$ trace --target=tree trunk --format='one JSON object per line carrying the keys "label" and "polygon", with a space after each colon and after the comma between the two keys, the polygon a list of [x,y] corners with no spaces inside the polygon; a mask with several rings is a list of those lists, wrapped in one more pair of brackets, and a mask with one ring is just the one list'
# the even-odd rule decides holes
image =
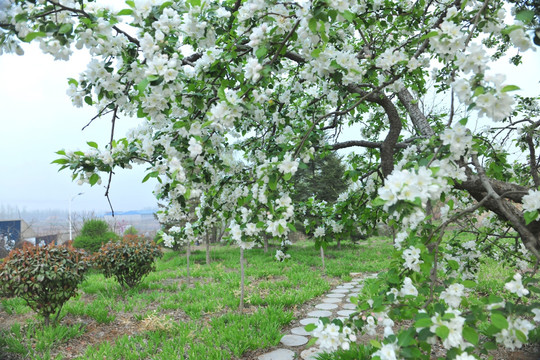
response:
{"label": "tree trunk", "polygon": [[322,263],[322,269],[324,273],[325,271],[325,264],[324,249],[322,245],[321,244],[320,251]]}
{"label": "tree trunk", "polygon": [[268,235],[266,234],[264,234],[264,253],[267,253],[268,251]]}
{"label": "tree trunk", "polygon": [[340,250],[341,250],[341,240],[339,237],[337,240],[337,249]]}
{"label": "tree trunk", "polygon": [[188,286],[190,283],[190,247],[190,241],[188,241],[187,246],[186,252],[187,264],[187,280]]}
{"label": "tree trunk", "polygon": [[245,278],[244,259],[244,250],[241,246],[240,251],[240,255],[241,275],[241,286],[239,311],[242,312],[244,307],[244,288]]}
{"label": "tree trunk", "polygon": [[206,264],[209,265],[211,260],[210,257],[210,236],[208,231],[206,234],[205,240],[206,246]]}

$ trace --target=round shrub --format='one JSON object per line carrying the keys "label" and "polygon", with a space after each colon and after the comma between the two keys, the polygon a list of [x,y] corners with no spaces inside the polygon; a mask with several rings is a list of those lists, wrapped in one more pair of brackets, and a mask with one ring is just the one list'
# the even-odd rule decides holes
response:
{"label": "round shrub", "polygon": [[89,264],[82,252],[75,250],[57,246],[33,247],[12,250],[9,255],[0,265],[0,279],[3,295],[20,297],[35,311],[43,317],[47,326],[50,321],[50,316],[56,313],[55,324],[63,304],[76,294],[78,285],[83,281],[85,272]]}
{"label": "round shrub", "polygon": [[81,230],[81,234],[73,240],[73,246],[79,249],[83,249],[91,253],[95,253],[100,249],[102,245],[109,242],[118,240],[118,236],[113,232],[109,230],[109,226],[105,221],[97,219],[93,219],[85,222]]}
{"label": "round shrub", "polygon": [[161,250],[155,243],[133,235],[128,235],[118,242],[110,242],[101,247],[98,253],[95,254],[93,260],[95,266],[102,271],[106,277],[115,277],[123,288],[132,288],[138,285],[142,280],[144,276],[155,269],[154,261],[162,256]]}

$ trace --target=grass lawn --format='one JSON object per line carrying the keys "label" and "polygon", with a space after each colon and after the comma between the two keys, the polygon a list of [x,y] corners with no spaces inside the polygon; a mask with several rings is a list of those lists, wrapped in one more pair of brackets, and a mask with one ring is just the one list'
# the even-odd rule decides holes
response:
{"label": "grass lawn", "polygon": [[297,243],[289,249],[292,259],[284,264],[274,261],[272,249],[266,254],[260,249],[246,251],[246,306],[242,313],[238,312],[240,288],[239,249],[231,246],[212,247],[212,263],[206,266],[204,251],[193,251],[191,258],[191,282],[187,281],[185,255],[169,251],[157,262],[157,270],[146,277],[140,286],[124,293],[117,282],[96,272],[90,272],[80,288],[80,294],[66,303],[62,311],[62,320],[57,328],[41,326],[41,320],[19,299],[0,299],[0,358],[17,359],[172,359],[234,359],[246,357],[278,344],[284,329],[295,317],[295,312],[307,301],[324,293],[340,281],[350,281],[350,272],[376,272],[384,269],[389,265],[392,243],[385,238],[374,238],[355,245],[344,245],[341,250],[330,248],[326,250],[326,274],[322,273],[319,252],[311,243]]}

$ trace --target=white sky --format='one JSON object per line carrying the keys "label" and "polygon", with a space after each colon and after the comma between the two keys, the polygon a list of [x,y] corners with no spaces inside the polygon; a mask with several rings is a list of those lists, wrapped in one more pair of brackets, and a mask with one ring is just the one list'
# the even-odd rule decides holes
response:
{"label": "white sky", "polygon": [[[87,149],[86,141],[95,141],[101,146],[107,143],[110,137],[110,116],[95,120],[87,129],[80,131],[96,113],[89,107],[75,108],[66,94],[68,76],[78,79],[78,74],[85,69],[89,59],[88,55],[80,52],[74,54],[70,61],[55,61],[51,56],[43,55],[37,46],[26,45],[24,57],[11,54],[0,56],[0,154],[0,204],[29,210],[68,209],[71,198],[81,192],[72,202],[72,210],[77,211],[110,211],[105,195],[106,176],[101,186],[78,185],[71,181],[71,173],[68,169],[58,172],[59,166],[50,163],[59,156],[54,153],[61,149]],[[144,167],[127,171],[120,171],[113,177],[110,196],[115,211],[135,210],[147,207],[156,207],[156,201],[152,193],[155,184],[150,180],[143,185]],[[116,123],[115,137],[123,137],[128,129],[137,126],[137,120],[124,119]]]}
{"label": "white sky", "polygon": [[[0,151],[2,155],[0,162],[0,204],[28,210],[67,209],[72,198],[72,210],[77,211],[108,211],[109,207],[104,195],[106,178],[101,186],[78,185],[71,181],[71,173],[67,170],[57,172],[59,167],[49,163],[58,157],[54,152],[63,148],[73,150],[87,148],[86,141],[95,141],[101,146],[108,142],[110,135],[110,116],[98,119],[85,130],[81,130],[95,114],[91,107],[75,108],[66,94],[68,76],[78,79],[78,75],[86,66],[90,58],[82,52],[76,52],[69,62],[56,61],[50,56],[42,54],[37,46],[24,45],[25,56],[10,54],[0,56]],[[151,180],[143,185],[144,167],[126,171],[119,170],[113,178],[111,190],[111,199],[115,211],[133,210],[157,206],[152,191],[155,185]],[[540,52],[527,51],[524,55],[524,64],[519,70],[503,64],[507,61],[501,61],[495,71],[507,74],[507,83],[520,86],[524,91],[521,95],[532,96],[539,93],[540,67]],[[116,124],[116,137],[123,137],[128,129],[136,126],[138,120],[123,119]],[[340,137],[340,141],[358,138],[358,132],[348,128]]]}

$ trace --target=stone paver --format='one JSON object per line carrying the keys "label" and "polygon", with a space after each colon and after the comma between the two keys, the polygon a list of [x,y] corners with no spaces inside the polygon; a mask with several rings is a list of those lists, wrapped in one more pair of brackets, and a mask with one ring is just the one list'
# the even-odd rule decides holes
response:
{"label": "stone paver", "polygon": [[318,355],[322,353],[323,353],[323,351],[317,348],[313,347],[310,348],[305,350],[301,352],[301,355],[300,355],[303,360],[316,360]]}
{"label": "stone paver", "polygon": [[339,303],[343,300],[340,298],[326,298],[322,300],[324,303]]}
{"label": "stone paver", "polygon": [[327,297],[341,298],[346,296],[345,294],[339,293],[330,293],[326,295],[328,296]]}
{"label": "stone paver", "polygon": [[280,341],[283,345],[288,346],[294,347],[303,345],[307,343],[308,342],[308,338],[304,336],[296,335],[284,335]]}
{"label": "stone paver", "polygon": [[313,318],[309,318],[301,319],[299,322],[300,324],[305,326],[306,325],[311,324],[315,324],[320,320],[317,318],[315,318],[311,317]]}
{"label": "stone paver", "polygon": [[315,318],[322,317],[328,317],[332,315],[332,312],[330,311],[321,310],[318,310],[310,312],[307,315],[311,317],[317,317]]}
{"label": "stone paver", "polygon": [[291,329],[291,333],[295,335],[307,336],[311,335],[311,332],[307,332],[304,328],[305,327],[296,327]]}
{"label": "stone paver", "polygon": [[361,273],[350,273],[354,279],[350,282],[339,285],[335,288],[322,299],[322,303],[315,305],[313,311],[307,312],[309,317],[299,320],[299,325],[290,330],[291,335],[284,335],[280,341],[282,346],[291,348],[294,350],[280,348],[259,356],[257,360],[291,360],[300,358],[304,360],[315,360],[317,355],[324,352],[315,346],[305,349],[304,345],[307,344],[312,333],[305,330],[304,326],[310,324],[315,324],[319,321],[319,317],[327,317],[331,319],[335,318],[345,320],[352,314],[356,312],[357,306],[351,303],[350,298],[358,296],[363,287],[363,280],[372,276],[367,276]]}
{"label": "stone paver", "polygon": [[342,310],[337,312],[338,315],[347,317],[352,314],[356,312],[355,310]]}
{"label": "stone paver", "polygon": [[273,351],[259,356],[257,360],[293,360],[296,356],[295,352],[292,351],[287,349],[278,349]]}
{"label": "stone paver", "polygon": [[330,310],[337,309],[339,305],[335,304],[326,303],[322,303],[315,306],[315,308],[322,310]]}

